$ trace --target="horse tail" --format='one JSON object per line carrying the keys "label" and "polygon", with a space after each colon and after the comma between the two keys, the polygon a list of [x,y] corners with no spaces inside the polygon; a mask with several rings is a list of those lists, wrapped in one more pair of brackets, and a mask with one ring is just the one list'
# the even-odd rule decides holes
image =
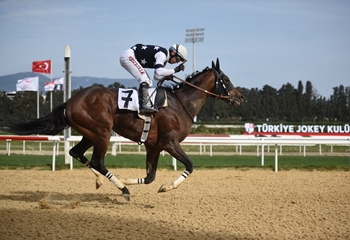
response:
{"label": "horse tail", "polygon": [[65,102],[54,109],[52,112],[45,116],[29,122],[8,124],[9,131],[18,135],[43,134],[48,135],[55,135],[59,133],[69,126],[69,124],[65,116],[65,110],[68,103]]}

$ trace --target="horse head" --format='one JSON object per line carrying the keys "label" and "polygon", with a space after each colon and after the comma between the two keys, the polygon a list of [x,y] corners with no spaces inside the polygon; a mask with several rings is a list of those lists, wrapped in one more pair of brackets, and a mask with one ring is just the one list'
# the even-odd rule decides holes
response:
{"label": "horse head", "polygon": [[225,101],[234,106],[238,106],[242,104],[244,100],[244,96],[234,87],[228,76],[224,74],[220,68],[220,65],[218,57],[215,65],[213,60],[212,63],[212,71],[214,72],[216,80],[215,79],[215,84],[214,93],[218,95],[218,99],[219,98]]}

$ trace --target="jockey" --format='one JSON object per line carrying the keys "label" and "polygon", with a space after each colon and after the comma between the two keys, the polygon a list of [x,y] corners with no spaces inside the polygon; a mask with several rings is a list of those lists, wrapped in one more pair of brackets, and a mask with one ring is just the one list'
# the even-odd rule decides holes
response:
{"label": "jockey", "polygon": [[[139,92],[139,105],[140,114],[152,114],[158,111],[152,107],[148,98],[148,88],[152,85],[152,81],[148,75],[144,68],[150,68],[154,69],[154,79],[158,81],[166,79],[170,75],[184,70],[185,68],[184,64],[187,60],[187,50],[182,44],[174,44],[167,51],[167,49],[157,45],[152,45],[136,44],[122,53],[120,57],[120,64],[125,69],[140,83]],[[165,66],[167,62],[171,64],[182,62],[182,63],[173,69],[166,69]]]}

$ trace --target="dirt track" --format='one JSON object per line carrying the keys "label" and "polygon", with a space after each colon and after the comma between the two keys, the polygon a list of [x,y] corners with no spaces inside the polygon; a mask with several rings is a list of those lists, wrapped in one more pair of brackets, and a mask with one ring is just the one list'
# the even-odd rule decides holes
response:
{"label": "dirt track", "polygon": [[[268,170],[197,170],[176,190],[165,193],[157,193],[158,188],[164,183],[168,185],[181,175],[181,171],[159,170],[155,182],[149,185],[129,186],[131,201],[125,202],[119,191],[107,180],[99,190],[95,190],[95,178],[89,169],[52,171],[33,170],[0,170],[0,239],[153,239],[304,239],[350,239],[350,172],[288,171],[275,172]],[[145,169],[109,169],[115,174],[125,177],[144,177]]]}

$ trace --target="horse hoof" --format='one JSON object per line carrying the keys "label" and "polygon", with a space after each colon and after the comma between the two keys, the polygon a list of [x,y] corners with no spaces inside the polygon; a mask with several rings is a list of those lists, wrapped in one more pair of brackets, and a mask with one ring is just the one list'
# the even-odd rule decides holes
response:
{"label": "horse hoof", "polygon": [[126,201],[130,201],[130,193],[127,187],[124,187],[122,190],[122,195]]}
{"label": "horse hoof", "polygon": [[164,184],[159,188],[158,193],[165,192],[167,191],[167,188]]}
{"label": "horse hoof", "polygon": [[102,179],[99,177],[97,177],[96,180],[96,189],[98,189],[102,186],[103,182],[103,177]]}
{"label": "horse hoof", "polygon": [[126,201],[130,201],[130,194],[122,194],[124,198]]}

